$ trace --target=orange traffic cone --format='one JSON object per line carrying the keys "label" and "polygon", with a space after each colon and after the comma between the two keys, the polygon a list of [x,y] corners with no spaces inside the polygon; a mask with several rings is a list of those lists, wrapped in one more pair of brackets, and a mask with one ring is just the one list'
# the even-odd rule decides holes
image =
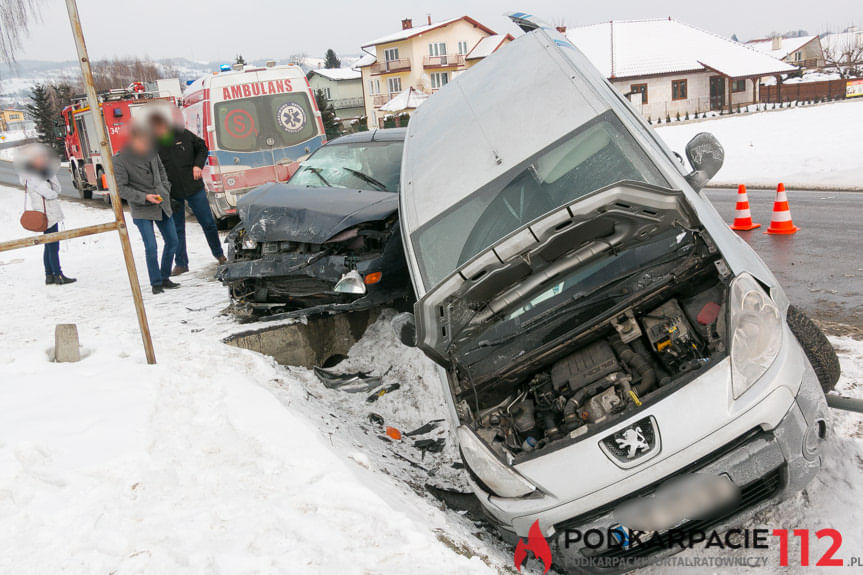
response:
{"label": "orange traffic cone", "polygon": [[800,229],[793,224],[791,216],[784,184],[779,182],[773,210],[773,215],[769,227],[764,233],[769,234],[779,234],[788,235],[796,233]]}
{"label": "orange traffic cone", "polygon": [[735,219],[731,227],[732,230],[743,231],[747,231],[758,228],[762,225],[758,223],[753,223],[746,190],[745,186],[741,184],[738,189],[738,193],[736,205]]}

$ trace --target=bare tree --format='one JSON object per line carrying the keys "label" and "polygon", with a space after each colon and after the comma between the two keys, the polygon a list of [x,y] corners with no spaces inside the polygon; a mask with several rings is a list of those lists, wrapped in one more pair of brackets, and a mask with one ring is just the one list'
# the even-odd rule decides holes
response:
{"label": "bare tree", "polygon": [[860,76],[863,71],[863,38],[858,37],[853,31],[832,35],[835,39],[827,36],[822,39],[825,68],[835,70],[843,79]]}
{"label": "bare tree", "polygon": [[0,61],[7,62],[14,62],[16,54],[21,45],[21,41],[32,23],[40,19],[39,5],[41,0],[0,0]]}

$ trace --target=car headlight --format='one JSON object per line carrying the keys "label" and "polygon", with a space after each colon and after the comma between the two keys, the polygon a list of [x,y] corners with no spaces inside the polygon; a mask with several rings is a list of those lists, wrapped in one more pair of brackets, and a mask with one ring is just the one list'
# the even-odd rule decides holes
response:
{"label": "car headlight", "polygon": [[255,250],[257,246],[257,242],[251,238],[245,235],[242,240],[242,248],[245,250]]}
{"label": "car headlight", "polygon": [[744,273],[734,279],[730,285],[729,306],[729,325],[733,396],[736,400],[747,390],[768,370],[775,360],[781,347],[783,334],[782,318],[777,306],[751,275]]}
{"label": "car headlight", "polygon": [[475,475],[490,489],[498,496],[512,498],[525,496],[533,492],[536,488],[510,467],[499,460],[467,426],[459,426],[456,432],[458,442],[466,464]]}

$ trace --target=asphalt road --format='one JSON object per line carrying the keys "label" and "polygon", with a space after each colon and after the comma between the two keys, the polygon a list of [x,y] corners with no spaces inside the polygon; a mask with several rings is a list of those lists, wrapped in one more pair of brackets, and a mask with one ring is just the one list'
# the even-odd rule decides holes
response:
{"label": "asphalt road", "polygon": [[[749,190],[749,198],[754,221],[761,223],[761,228],[748,232],[738,232],[772,269],[793,302],[813,317],[821,321],[829,332],[863,334],[863,192],[803,191],[788,192],[790,208],[794,222],[801,230],[790,236],[776,236],[763,234],[769,224],[774,196],[773,191]],[[737,190],[707,190],[707,195],[728,223],[733,220]],[[17,177],[10,162],[0,161],[0,185],[18,185]],[[65,196],[77,197],[67,169],[61,169],[60,178]],[[101,201],[88,201],[93,206],[105,206]]]}
{"label": "asphalt road", "polygon": [[[853,192],[806,191],[788,192],[790,210],[794,223],[801,229],[790,237],[763,234],[769,224],[775,192],[762,190],[750,190],[748,194],[754,222],[763,224],[761,228],[746,232],[736,232],[755,250],[774,272],[791,300],[814,318],[821,321],[826,331],[837,334],[863,334],[863,193]],[[708,190],[707,195],[728,223],[733,221],[737,190]]]}
{"label": "asphalt road", "polygon": [[[0,160],[0,185],[6,185],[15,187],[19,187],[19,182],[18,177],[14,169],[12,162]],[[77,191],[73,186],[70,174],[68,168],[61,168],[58,174],[62,189],[62,194],[72,197],[78,197]]]}

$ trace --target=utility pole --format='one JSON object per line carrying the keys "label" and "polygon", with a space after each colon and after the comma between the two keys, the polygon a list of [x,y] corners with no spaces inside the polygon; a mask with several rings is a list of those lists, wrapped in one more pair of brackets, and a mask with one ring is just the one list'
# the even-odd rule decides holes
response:
{"label": "utility pole", "polygon": [[101,157],[107,179],[111,203],[124,258],[146,356],[148,364],[155,364],[156,360],[147,318],[130,242],[121,200],[118,195],[113,163],[107,131],[95,88],[90,63],[77,7],[76,0],[66,0],[67,9],[78,54],[84,85],[86,90],[88,103],[91,110],[100,144]]}

